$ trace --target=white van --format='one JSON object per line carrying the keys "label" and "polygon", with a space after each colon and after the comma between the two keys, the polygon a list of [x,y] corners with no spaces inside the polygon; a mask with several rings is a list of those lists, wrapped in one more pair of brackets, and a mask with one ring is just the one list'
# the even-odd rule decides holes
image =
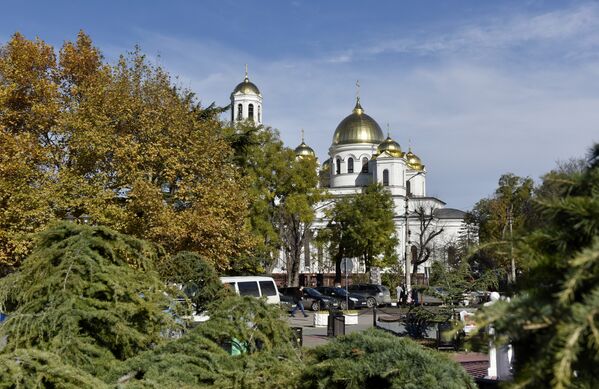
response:
{"label": "white van", "polygon": [[266,297],[267,303],[272,304],[276,304],[280,303],[280,298],[277,286],[272,277],[258,276],[230,276],[220,277],[220,279],[223,284],[227,285],[239,295],[243,296]]}

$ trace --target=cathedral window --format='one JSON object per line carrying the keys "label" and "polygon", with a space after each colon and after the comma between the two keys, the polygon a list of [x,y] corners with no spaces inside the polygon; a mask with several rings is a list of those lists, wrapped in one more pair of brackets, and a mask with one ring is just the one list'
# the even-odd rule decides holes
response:
{"label": "cathedral window", "polygon": [[341,172],[341,160],[342,159],[338,158],[336,160],[336,174],[340,174]]}
{"label": "cathedral window", "polygon": [[354,162],[353,158],[349,158],[348,161],[348,173],[353,173],[354,171]]}
{"label": "cathedral window", "polygon": [[406,192],[407,196],[411,196],[412,195],[411,190],[411,182],[408,180],[406,183]]}
{"label": "cathedral window", "polygon": [[253,104],[249,104],[248,107],[248,118],[251,120],[255,119],[254,118],[254,106]]}
{"label": "cathedral window", "polygon": [[243,108],[242,104],[238,104],[237,109],[237,120],[242,120],[243,112]]}
{"label": "cathedral window", "polygon": [[367,159],[366,157],[362,159],[362,173],[368,173],[368,157]]}
{"label": "cathedral window", "polygon": [[383,172],[383,186],[389,186],[389,172],[386,168]]}
{"label": "cathedral window", "polygon": [[261,107],[259,104],[257,114],[257,119],[260,124],[261,120]]}

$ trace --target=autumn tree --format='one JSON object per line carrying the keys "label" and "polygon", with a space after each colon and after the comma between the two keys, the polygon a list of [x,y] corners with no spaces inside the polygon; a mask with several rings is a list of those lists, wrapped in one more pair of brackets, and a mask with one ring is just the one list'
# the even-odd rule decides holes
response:
{"label": "autumn tree", "polygon": [[39,39],[30,42],[17,32],[8,43],[0,48],[0,145],[0,210],[0,263],[5,272],[23,259],[31,249],[31,241],[26,237],[29,233],[40,231],[54,217],[51,207],[56,197],[52,172],[51,135],[58,124],[60,113],[60,97],[59,86],[56,80],[56,60],[53,48]]}
{"label": "autumn tree", "polygon": [[0,260],[9,265],[17,263],[29,250],[28,232],[39,230],[53,220],[87,214],[95,224],[107,225],[122,232],[159,243],[170,253],[186,250],[195,251],[222,270],[246,255],[253,243],[246,229],[247,203],[237,170],[230,162],[231,149],[223,136],[215,107],[201,108],[193,93],[174,84],[166,71],[149,63],[139,49],[111,64],[106,63],[87,35],[81,32],[75,42],[65,42],[56,61],[53,49],[39,40],[32,42],[17,34],[3,47],[0,56],[0,127],[2,139],[8,145],[0,151],[3,173],[0,179],[0,201],[6,210],[1,217]]}

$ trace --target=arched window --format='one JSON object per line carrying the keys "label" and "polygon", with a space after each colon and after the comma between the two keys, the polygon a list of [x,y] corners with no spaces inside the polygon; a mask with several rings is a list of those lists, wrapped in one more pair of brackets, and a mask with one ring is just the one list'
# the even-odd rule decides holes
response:
{"label": "arched window", "polygon": [[255,119],[254,118],[254,106],[253,104],[249,104],[248,109],[248,118],[251,120]]}
{"label": "arched window", "polygon": [[411,190],[411,183],[412,182],[408,181],[406,183],[406,192],[408,196],[411,196],[412,195]]}
{"label": "arched window", "polygon": [[348,158],[348,173],[353,173],[354,171],[354,161],[352,157]]}
{"label": "arched window", "polygon": [[261,122],[261,107],[259,104],[258,109],[257,116],[258,122]]}
{"label": "arched window", "polygon": [[341,172],[341,160],[342,159],[338,158],[336,160],[336,174],[340,174]]}
{"label": "arched window", "polygon": [[418,250],[417,246],[413,245],[411,247],[412,263],[415,263],[418,258]]}
{"label": "arched window", "polygon": [[389,186],[389,172],[386,168],[383,172],[383,186]]}
{"label": "arched window", "polygon": [[243,112],[243,108],[242,104],[238,104],[237,109],[237,120],[242,120]]}
{"label": "arched window", "polygon": [[364,157],[362,160],[362,173],[368,173],[368,158]]}

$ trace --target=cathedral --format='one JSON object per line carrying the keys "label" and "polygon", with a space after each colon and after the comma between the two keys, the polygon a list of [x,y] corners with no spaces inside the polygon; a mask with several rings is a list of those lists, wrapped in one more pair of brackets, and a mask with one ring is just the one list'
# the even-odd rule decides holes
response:
{"label": "cathedral", "polygon": [[[412,268],[411,263],[424,257],[418,255],[419,251],[426,250],[428,259],[417,267],[416,275],[419,282],[428,279],[432,261],[452,261],[460,232],[463,228],[465,212],[457,209],[447,208],[442,200],[427,195],[426,180],[427,170],[422,160],[410,148],[406,151],[387,133],[386,137],[376,120],[367,114],[358,97],[351,113],[341,120],[332,135],[327,159],[320,166],[321,185],[326,188],[333,198],[358,193],[366,186],[373,183],[381,184],[390,191],[394,204],[394,220],[399,243],[396,249],[403,269]],[[257,86],[249,80],[246,69],[245,79],[237,85],[231,95],[231,121],[251,120],[259,125],[263,123],[262,96]],[[300,267],[304,283],[322,283],[323,278],[335,271],[334,263],[321,251],[306,241]],[[332,203],[316,206],[316,219],[311,228],[312,237],[328,224],[324,212]],[[313,149],[306,144],[302,135],[302,143],[294,149],[298,158],[317,158]],[[273,273],[286,273],[286,262],[282,256]],[[353,259],[352,273],[364,272],[364,265]]]}

